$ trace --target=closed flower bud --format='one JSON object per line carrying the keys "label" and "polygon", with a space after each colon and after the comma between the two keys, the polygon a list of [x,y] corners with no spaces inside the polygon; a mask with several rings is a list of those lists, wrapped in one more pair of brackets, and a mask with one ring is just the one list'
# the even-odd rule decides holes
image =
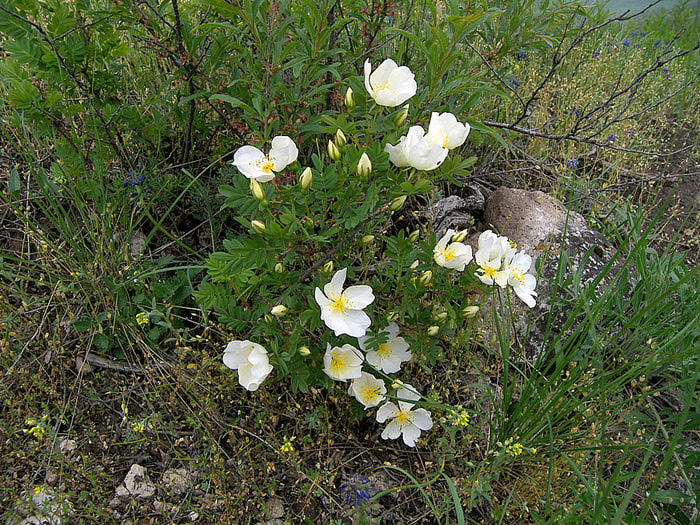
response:
{"label": "closed flower bud", "polygon": [[324,272],[329,273],[330,273],[333,271],[334,267],[333,261],[328,261],[328,262],[324,264],[322,268]]}
{"label": "closed flower bud", "polygon": [[272,308],[270,313],[276,317],[282,317],[287,313],[288,309],[287,307],[281,304],[277,305]]}
{"label": "closed flower bud", "polygon": [[430,326],[426,331],[427,335],[432,336],[436,336],[439,332],[439,326]]}
{"label": "closed flower bud", "polygon": [[342,148],[347,144],[347,140],[344,134],[341,129],[336,130],[335,139],[335,144],[336,144],[338,148]]}
{"label": "closed flower bud", "polygon": [[451,242],[463,242],[467,236],[468,232],[468,230],[464,230],[455,234],[451,237]]}
{"label": "closed flower bud", "polygon": [[397,197],[392,200],[390,206],[390,211],[397,211],[402,208],[406,201],[407,197],[406,195],[402,195],[402,196]]}
{"label": "closed flower bud", "polygon": [[409,111],[409,104],[406,104],[394,117],[393,122],[395,127],[400,127],[407,119]]}
{"label": "closed flower bud", "polygon": [[275,273],[280,274],[284,273],[285,271],[285,266],[281,263],[277,263],[274,268]]}
{"label": "closed flower bud", "polygon": [[404,383],[400,380],[399,379],[395,379],[392,383],[391,386],[393,389],[398,391],[399,390],[405,387]]}
{"label": "closed flower bud", "polygon": [[353,91],[351,87],[348,87],[348,88],[345,95],[344,100],[346,106],[349,110],[355,106],[355,100]]}
{"label": "closed flower bud", "polygon": [[415,260],[410,266],[410,269],[415,269],[419,266],[420,262],[419,260]]}
{"label": "closed flower bud", "polygon": [[420,282],[425,286],[429,285],[431,283],[433,275],[432,271],[428,270],[427,269],[420,277]]}
{"label": "closed flower bud", "polygon": [[299,179],[299,183],[303,190],[308,190],[311,186],[313,182],[313,174],[311,168],[307,167],[302,173]]}
{"label": "closed flower bud", "polygon": [[479,306],[471,305],[473,306],[468,306],[463,309],[462,310],[462,315],[466,318],[472,318],[476,316],[480,309]]}
{"label": "closed flower bud", "polygon": [[273,317],[269,314],[265,314],[264,316],[264,320],[269,323],[272,323],[273,321]]}
{"label": "closed flower bud", "polygon": [[358,162],[357,169],[357,174],[362,178],[366,178],[371,174],[372,168],[372,164],[370,159],[366,153],[363,153],[360,158]]}
{"label": "closed flower bud", "polygon": [[420,235],[420,230],[416,230],[410,233],[408,238],[411,243],[415,243],[418,239]]}
{"label": "closed flower bud", "polygon": [[310,353],[311,353],[309,348],[305,346],[302,346],[298,348],[298,352],[300,355],[305,357],[310,355]]}
{"label": "closed flower bud", "polygon": [[434,320],[438,322],[442,322],[446,320],[448,316],[447,312],[443,312],[440,312],[434,315]]}
{"label": "closed flower bud", "polygon": [[261,203],[265,200],[265,196],[264,191],[261,184],[255,179],[250,179],[250,189],[251,193],[255,200]]}
{"label": "closed flower bud", "polygon": [[334,141],[329,140],[328,142],[328,146],[327,148],[329,156],[333,161],[337,161],[340,160],[341,156],[340,152],[338,148],[333,142]]}
{"label": "closed flower bud", "polygon": [[251,223],[251,228],[253,232],[258,234],[262,234],[266,232],[266,226],[264,222],[257,220],[253,220]]}
{"label": "closed flower bud", "polygon": [[390,323],[395,322],[398,318],[399,317],[398,312],[392,311],[387,314],[387,321]]}
{"label": "closed flower bud", "polygon": [[363,246],[368,246],[373,243],[375,239],[375,235],[366,235],[361,238],[360,243]]}

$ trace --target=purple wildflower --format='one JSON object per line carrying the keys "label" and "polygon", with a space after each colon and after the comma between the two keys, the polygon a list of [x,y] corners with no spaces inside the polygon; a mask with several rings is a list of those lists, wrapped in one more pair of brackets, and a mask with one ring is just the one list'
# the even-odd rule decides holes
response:
{"label": "purple wildflower", "polygon": [[567,160],[567,167],[574,169],[579,167],[579,162],[578,158],[574,157],[572,157]]}
{"label": "purple wildflower", "polygon": [[615,142],[616,138],[615,134],[613,133],[612,133],[608,136],[607,141],[607,142],[611,143]]}
{"label": "purple wildflower", "polygon": [[623,46],[628,47],[630,43],[630,39],[629,38],[625,38],[623,42]]}
{"label": "purple wildflower", "polygon": [[342,474],[342,482],[339,486],[339,494],[345,504],[349,505],[351,504],[356,507],[369,503],[374,491],[373,482],[364,476],[355,474],[351,475]]}

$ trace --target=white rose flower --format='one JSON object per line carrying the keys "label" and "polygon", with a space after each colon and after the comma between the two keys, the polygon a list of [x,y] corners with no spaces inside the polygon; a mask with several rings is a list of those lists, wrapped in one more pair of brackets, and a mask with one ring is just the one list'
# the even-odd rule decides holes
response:
{"label": "white rose flower", "polygon": [[239,383],[245,388],[250,391],[256,391],[260,385],[267,377],[273,369],[269,362],[266,349],[260,345],[247,340],[235,340],[228,343],[223,356],[223,363],[228,367],[238,371],[239,379]]}

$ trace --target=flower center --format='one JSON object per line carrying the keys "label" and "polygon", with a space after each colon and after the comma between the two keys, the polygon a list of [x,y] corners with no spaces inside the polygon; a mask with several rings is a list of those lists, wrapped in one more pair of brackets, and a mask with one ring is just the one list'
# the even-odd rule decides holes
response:
{"label": "flower center", "polygon": [[482,267],[482,270],[484,274],[484,276],[490,279],[494,279],[495,274],[498,270],[497,268],[486,265],[486,266]]}
{"label": "flower center", "polygon": [[262,171],[266,173],[272,173],[273,169],[275,165],[275,158],[273,157],[264,156],[255,161],[255,165]]}
{"label": "flower center", "polygon": [[444,255],[446,263],[447,262],[452,260],[455,258],[454,249],[451,245],[444,250]]}
{"label": "flower center", "polygon": [[409,423],[409,416],[407,411],[402,410],[401,409],[395,418],[397,421],[403,425],[405,425]]}
{"label": "flower center", "polygon": [[344,294],[335,294],[332,300],[331,307],[334,313],[339,315],[343,313],[348,309],[350,305],[348,300]]}
{"label": "flower center", "polygon": [[443,145],[444,148],[448,148],[449,138],[448,136],[445,136],[444,140]]}
{"label": "flower center", "polygon": [[374,402],[379,396],[378,391],[378,387],[374,386],[366,385],[361,391],[361,395],[364,400],[368,403]]}
{"label": "flower center", "polygon": [[388,346],[387,344],[380,344],[377,349],[377,354],[378,354],[383,357],[385,357],[391,354],[391,350]]}
{"label": "flower center", "polygon": [[347,367],[347,363],[344,357],[339,355],[334,355],[331,360],[329,367],[330,371],[335,375],[340,375],[340,373],[344,371]]}
{"label": "flower center", "polygon": [[514,268],[513,267],[512,272],[513,278],[517,280],[521,285],[524,285],[524,277],[523,273],[520,269]]}
{"label": "flower center", "polygon": [[374,84],[373,89],[373,91],[383,90],[387,90],[393,93],[395,93],[395,89],[394,91],[389,85],[389,81],[385,82],[387,83],[381,84]]}

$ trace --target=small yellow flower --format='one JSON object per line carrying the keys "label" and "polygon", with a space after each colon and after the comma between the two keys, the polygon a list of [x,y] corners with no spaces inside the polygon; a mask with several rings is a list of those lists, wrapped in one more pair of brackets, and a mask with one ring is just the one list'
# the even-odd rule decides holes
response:
{"label": "small yellow flower", "polygon": [[285,436],[283,439],[283,443],[280,448],[280,452],[285,453],[291,453],[295,450],[292,444],[292,443],[296,438],[295,436],[289,437]]}
{"label": "small yellow flower", "polygon": [[136,314],[136,321],[138,325],[145,325],[149,323],[149,314],[144,312],[140,312]]}
{"label": "small yellow flower", "polygon": [[465,427],[470,424],[470,417],[469,413],[464,410],[460,408],[458,409],[453,409],[448,412],[447,417],[448,420],[452,425]]}

